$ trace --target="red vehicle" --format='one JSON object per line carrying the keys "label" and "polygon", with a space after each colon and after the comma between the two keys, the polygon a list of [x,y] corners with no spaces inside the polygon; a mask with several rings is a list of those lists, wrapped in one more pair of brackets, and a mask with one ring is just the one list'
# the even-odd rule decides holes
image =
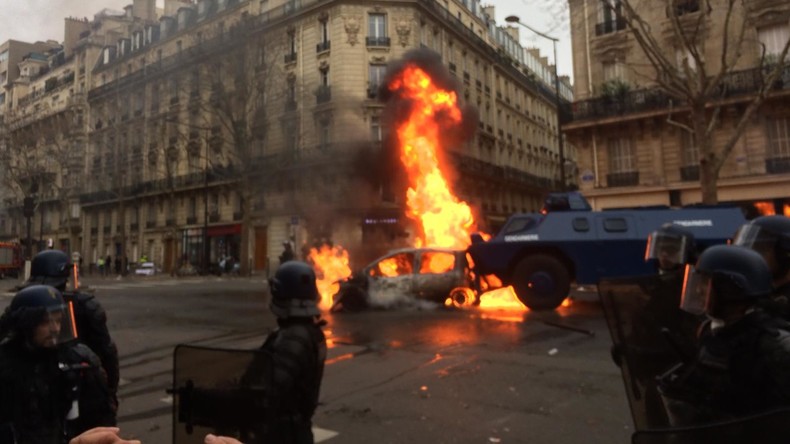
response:
{"label": "red vehicle", "polygon": [[0,242],[0,278],[4,278],[6,276],[18,277],[23,264],[22,257],[22,252],[20,244],[11,242]]}

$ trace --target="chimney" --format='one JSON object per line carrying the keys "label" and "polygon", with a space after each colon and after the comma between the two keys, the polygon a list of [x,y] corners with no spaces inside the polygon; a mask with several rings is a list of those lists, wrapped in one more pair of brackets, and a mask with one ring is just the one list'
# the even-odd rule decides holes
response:
{"label": "chimney", "polygon": [[134,16],[139,18],[147,22],[153,22],[157,20],[156,13],[156,0],[134,0],[133,6],[133,10]]}
{"label": "chimney", "polygon": [[68,58],[72,55],[77,42],[80,40],[80,35],[84,32],[90,30],[90,25],[87,19],[79,19],[70,17],[65,19],[64,34],[64,42],[63,42],[65,57]]}

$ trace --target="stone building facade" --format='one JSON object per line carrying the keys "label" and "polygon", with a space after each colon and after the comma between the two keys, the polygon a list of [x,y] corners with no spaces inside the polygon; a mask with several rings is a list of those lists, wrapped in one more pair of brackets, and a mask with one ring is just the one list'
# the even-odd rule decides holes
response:
{"label": "stone building facade", "polygon": [[[687,205],[701,202],[699,175],[699,155],[691,134],[668,121],[688,122],[688,109],[657,86],[650,63],[627,28],[619,0],[569,0],[575,73],[573,117],[563,128],[567,136],[577,147],[580,189],[598,209],[644,205]],[[787,99],[790,94],[790,68],[785,67],[765,102],[748,124],[720,173],[718,187],[719,201],[741,204],[756,211],[755,204],[764,212],[790,212],[790,108]],[[712,133],[714,146],[722,146],[750,101],[760,89],[763,74],[790,37],[790,4],[783,1],[763,0],[748,3],[749,11],[736,6],[731,33],[746,20],[742,54],[734,68],[722,81],[726,92],[711,99],[709,106],[721,106],[721,120]],[[662,51],[679,71],[690,58],[672,32],[670,14],[676,14],[684,26],[700,23],[704,37],[698,47],[710,73],[717,72],[723,49],[724,2],[712,2],[714,13],[699,20],[705,1],[674,1],[674,8],[666,9],[663,2],[633,2],[642,18],[651,25]],[[607,88],[607,84],[621,86],[620,92]]]}
{"label": "stone building facade", "polygon": [[155,11],[155,0],[137,0],[123,12],[102,11],[69,47],[74,49],[68,61],[74,74],[75,95],[84,99],[79,144],[82,156],[78,239],[70,245],[92,263],[104,256],[148,257],[168,270],[198,269],[229,255],[255,271],[275,266],[284,241],[293,243],[300,255],[303,247],[329,241],[348,247],[355,265],[410,241],[414,231],[404,211],[396,174],[386,167],[388,135],[377,93],[388,63],[419,47],[435,50],[458,81],[461,100],[478,108],[481,122],[473,139],[449,149],[456,193],[475,207],[483,224],[494,227],[512,212],[538,210],[546,192],[557,188],[559,180],[556,108],[553,90],[530,71],[524,58],[537,56],[521,47],[514,31],[498,27],[478,2],[421,0],[381,2],[311,1],[166,0],[164,10]]}

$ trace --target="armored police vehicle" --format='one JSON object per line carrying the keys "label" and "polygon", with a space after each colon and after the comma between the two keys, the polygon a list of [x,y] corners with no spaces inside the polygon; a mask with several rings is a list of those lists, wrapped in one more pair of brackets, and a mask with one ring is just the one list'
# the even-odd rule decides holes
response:
{"label": "armored police vehicle", "polygon": [[510,217],[497,235],[486,241],[478,234],[472,235],[472,245],[467,249],[473,260],[475,272],[479,275],[495,275],[504,286],[512,285],[519,299],[529,308],[539,310],[555,309],[568,296],[571,283],[578,285],[597,284],[600,278],[643,275],[655,273],[654,267],[643,260],[648,235],[665,223],[672,223],[687,229],[694,235],[698,251],[711,245],[726,243],[746,221],[739,207],[709,206],[697,206],[674,209],[664,206],[614,210],[594,211],[580,193],[551,193],[541,213],[517,214]]}

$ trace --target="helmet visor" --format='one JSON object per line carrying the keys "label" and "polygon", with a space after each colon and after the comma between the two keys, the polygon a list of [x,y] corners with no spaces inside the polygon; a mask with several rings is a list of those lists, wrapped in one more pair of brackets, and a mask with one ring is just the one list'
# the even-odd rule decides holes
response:
{"label": "helmet visor", "polygon": [[645,261],[653,260],[657,262],[660,268],[665,269],[669,269],[686,264],[690,260],[687,254],[688,238],[681,236],[668,235],[662,232],[654,231],[649,235],[645,253]]}
{"label": "helmet visor", "polygon": [[72,306],[70,303],[52,306],[48,308],[33,327],[31,341],[35,346],[43,348],[50,348],[75,339],[77,335]]}
{"label": "helmet visor", "polygon": [[695,315],[700,315],[705,314],[709,306],[711,291],[711,277],[703,273],[697,272],[691,264],[686,266],[680,306],[682,310]]}
{"label": "helmet visor", "polygon": [[764,257],[770,256],[774,252],[774,247],[778,241],[778,237],[773,233],[766,230],[760,226],[752,224],[748,224],[741,227],[736,234],[733,240],[733,244],[746,247],[756,251]]}

